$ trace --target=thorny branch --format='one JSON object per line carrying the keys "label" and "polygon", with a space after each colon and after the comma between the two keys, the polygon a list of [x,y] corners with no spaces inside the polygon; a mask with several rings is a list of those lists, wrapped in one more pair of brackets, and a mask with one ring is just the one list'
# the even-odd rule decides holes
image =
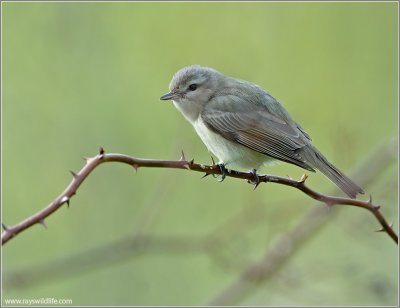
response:
{"label": "thorny branch", "polygon": [[[325,227],[332,219],[336,211],[329,207],[319,206],[319,202],[313,203],[296,225],[284,233],[280,233],[270,240],[263,256],[249,263],[238,263],[237,254],[227,256],[223,252],[230,243],[246,232],[260,224],[264,224],[268,215],[261,206],[244,207],[241,211],[236,213],[221,225],[203,237],[157,236],[148,234],[145,230],[154,218],[154,204],[161,205],[166,193],[176,188],[171,181],[167,181],[170,173],[166,173],[153,188],[158,194],[151,194],[149,199],[142,206],[143,212],[137,214],[136,228],[132,234],[79,252],[75,254],[63,256],[59,259],[48,262],[40,263],[17,269],[5,274],[3,288],[22,288],[57,281],[64,281],[69,278],[84,274],[105,266],[113,266],[132,258],[160,253],[173,254],[177,256],[195,254],[204,254],[210,257],[215,264],[227,268],[235,264],[235,269],[239,266],[243,270],[229,284],[215,295],[209,305],[223,306],[230,305],[236,305],[274,277],[304,245],[309,240],[318,233],[318,229]],[[367,188],[377,180],[397,158],[397,136],[381,145],[370,155],[358,165],[351,175],[362,187]],[[335,194],[339,189],[333,189],[329,194]]]}
{"label": "thorny branch", "polygon": [[[83,182],[95,168],[103,163],[110,162],[118,162],[130,165],[136,170],[140,167],[149,167],[179,169],[183,169],[217,175],[221,174],[221,170],[219,166],[214,164],[210,166],[196,163],[186,160],[183,151],[180,160],[172,160],[174,161],[162,160],[142,159],[122,154],[106,154],[101,147],[98,155],[86,159],[86,164],[78,173],[72,172],[73,178],[67,188],[52,202],[42,210],[13,226],[7,226],[2,224],[4,230],[1,237],[2,246],[18,234],[36,224],[41,224],[45,226],[45,219],[63,205],[67,204],[69,206],[70,200],[76,193],[78,189]],[[337,205],[346,205],[364,208],[372,213],[381,225],[380,231],[385,232],[398,244],[398,236],[391,226],[386,220],[380,211],[380,206],[373,204],[371,196],[367,201],[330,196],[319,193],[306,186],[305,182],[308,177],[304,174],[300,180],[296,180],[288,178],[264,174],[266,175],[257,175],[258,181],[266,183],[270,182],[293,187],[303,192],[312,198],[330,206]],[[244,179],[253,182],[255,178],[254,172],[242,172],[234,170],[227,170],[226,176],[235,178]],[[257,187],[258,183],[254,186]]]}

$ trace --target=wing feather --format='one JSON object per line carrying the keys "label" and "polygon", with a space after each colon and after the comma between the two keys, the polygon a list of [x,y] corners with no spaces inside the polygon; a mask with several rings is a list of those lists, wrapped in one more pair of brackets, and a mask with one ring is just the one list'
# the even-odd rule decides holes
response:
{"label": "wing feather", "polygon": [[[278,115],[274,115],[265,107],[261,104],[255,104],[236,95],[228,94],[213,97],[201,114],[202,119],[211,130],[221,135],[226,139],[237,142],[253,150],[283,161],[294,164],[306,169],[313,171],[314,170],[301,155],[301,149],[309,144],[309,137],[295,122],[291,123]],[[248,106],[247,110],[242,106]]]}

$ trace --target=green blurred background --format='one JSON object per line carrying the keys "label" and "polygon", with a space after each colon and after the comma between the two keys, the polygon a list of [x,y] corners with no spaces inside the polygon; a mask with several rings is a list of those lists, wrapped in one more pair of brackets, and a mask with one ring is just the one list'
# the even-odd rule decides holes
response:
{"label": "green blurred background", "polygon": [[[177,160],[183,148],[188,159],[211,164],[210,155],[193,130],[170,102],[159,101],[159,97],[166,92],[172,75],[186,65],[199,64],[215,68],[226,74],[257,83],[274,95],[313,138],[314,144],[336,165],[349,174],[363,164],[375,165],[367,159],[375,149],[397,135],[398,2],[386,3],[63,3],[2,3],[3,30],[2,89],[3,150],[2,165],[2,222],[11,225],[43,208],[63,190],[72,178],[69,170],[78,171],[84,163],[81,157],[95,155],[101,145],[108,152],[118,152],[140,157]],[[141,168],[136,174],[130,166],[106,163],[97,169],[80,188],[69,209],[64,206],[46,220],[47,230],[38,224],[7,243],[2,252],[3,276],[3,300],[13,298],[71,298],[74,305],[207,305],[234,281],[247,266],[261,259],[267,251],[297,224],[305,224],[303,216],[318,205],[306,196],[290,188],[272,184],[262,185],[255,191],[245,182],[228,178],[222,184],[210,177],[200,180],[201,174],[179,170]],[[289,257],[272,275],[250,287],[250,292],[232,305],[396,305],[398,296],[398,249],[386,234],[372,232],[379,227],[370,213],[358,208],[343,207],[334,209],[328,219],[293,251],[288,250]],[[386,165],[365,189],[383,209],[385,216],[397,226],[397,149],[396,145]],[[305,171],[282,163],[263,172],[299,178]],[[308,184],[320,192],[329,193],[335,186],[320,174],[311,174]]]}

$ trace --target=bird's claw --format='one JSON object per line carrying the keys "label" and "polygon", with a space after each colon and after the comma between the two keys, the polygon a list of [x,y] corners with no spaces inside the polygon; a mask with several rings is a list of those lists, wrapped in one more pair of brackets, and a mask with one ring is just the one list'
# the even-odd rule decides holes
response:
{"label": "bird's claw", "polygon": [[254,185],[254,191],[257,188],[260,183],[260,180],[258,175],[257,174],[256,169],[253,169],[249,172],[253,175],[253,179],[251,180],[247,180],[248,183]]}
{"label": "bird's claw", "polygon": [[[220,179],[219,177],[218,181],[221,182],[225,179],[226,175],[226,171],[225,164],[220,162],[220,163],[217,164],[219,168],[221,173],[220,172]],[[219,175],[212,174],[214,178],[218,178],[219,176]]]}

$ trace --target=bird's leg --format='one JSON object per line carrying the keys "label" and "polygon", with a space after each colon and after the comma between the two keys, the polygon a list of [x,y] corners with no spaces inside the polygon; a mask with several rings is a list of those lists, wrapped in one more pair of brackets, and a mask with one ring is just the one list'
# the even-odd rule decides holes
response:
{"label": "bird's leg", "polygon": [[249,172],[253,175],[254,179],[252,180],[247,180],[248,183],[254,185],[254,189],[256,189],[260,183],[260,180],[257,174],[256,169],[253,169]]}
{"label": "bird's leg", "polygon": [[[221,174],[219,175],[221,175],[220,179],[217,180],[220,182],[221,182],[225,179],[227,171],[226,172],[225,164],[222,162],[220,162],[216,165],[219,167]],[[217,178],[220,176],[218,175],[213,174],[214,179],[215,178]]]}
{"label": "bird's leg", "polygon": [[215,164],[213,157],[211,157],[213,164],[213,166],[217,165],[219,168],[221,173],[219,174],[221,175],[216,174],[206,173],[201,177],[204,178],[210,175],[211,175],[215,178],[219,178],[217,177],[221,176],[219,180],[217,181],[221,182],[225,179],[227,170],[226,171],[225,164],[221,161],[217,164]]}

